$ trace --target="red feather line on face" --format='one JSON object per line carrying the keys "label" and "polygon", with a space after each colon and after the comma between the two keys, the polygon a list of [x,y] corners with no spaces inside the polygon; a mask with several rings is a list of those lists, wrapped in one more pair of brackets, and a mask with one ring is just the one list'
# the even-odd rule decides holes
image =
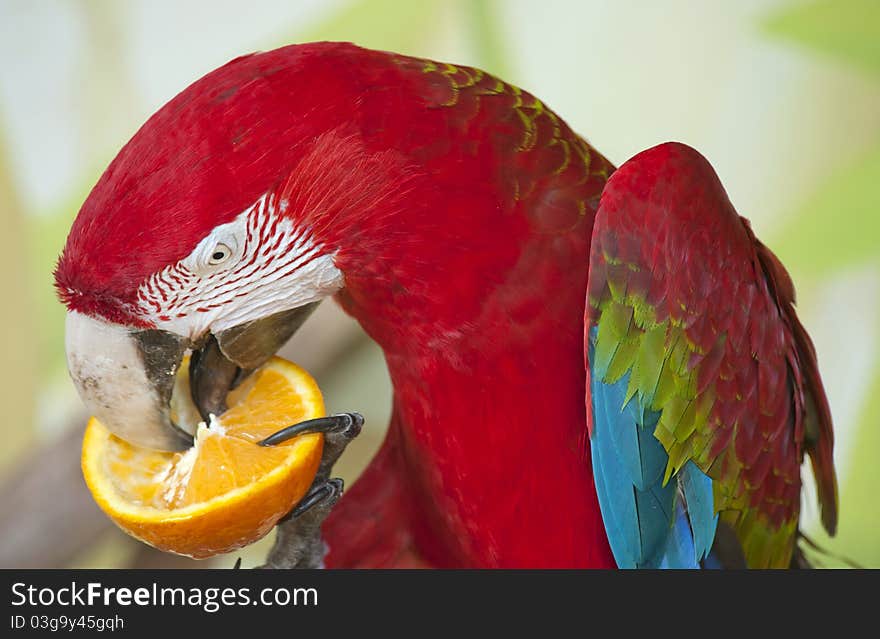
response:
{"label": "red feather line on face", "polygon": [[302,266],[302,260],[319,254],[318,247],[313,246],[304,252],[307,244],[304,232],[287,224],[279,228],[281,217],[276,196],[265,195],[240,215],[246,217],[242,251],[236,263],[228,270],[222,269],[200,276],[181,262],[168,267],[151,277],[138,288],[138,304],[143,315],[167,322],[171,318],[182,318],[194,312],[204,313],[230,303],[236,298],[245,295],[260,284],[260,280],[286,268]]}

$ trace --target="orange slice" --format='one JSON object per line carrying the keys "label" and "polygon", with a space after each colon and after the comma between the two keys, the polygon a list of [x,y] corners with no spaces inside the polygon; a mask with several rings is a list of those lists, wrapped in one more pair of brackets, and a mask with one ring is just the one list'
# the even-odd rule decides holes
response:
{"label": "orange slice", "polygon": [[234,550],[262,538],[306,494],[317,472],[323,449],[323,434],[306,434],[274,447],[260,447],[256,442],[286,426],[326,414],[320,390],[308,373],[293,363],[275,357],[227,396],[227,411],[209,425],[199,424],[194,446],[185,452],[169,453],[134,446],[116,437],[93,417],[87,425],[82,450],[82,468],[87,485],[99,506],[122,530],[159,549],[196,558],[204,558]]}

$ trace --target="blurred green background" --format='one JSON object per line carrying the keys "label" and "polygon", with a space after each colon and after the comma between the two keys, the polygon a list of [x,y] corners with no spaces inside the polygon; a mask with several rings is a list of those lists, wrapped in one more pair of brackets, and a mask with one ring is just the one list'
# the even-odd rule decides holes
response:
{"label": "blurred green background", "polygon": [[[829,541],[818,532],[813,497],[804,499],[805,525],[822,545],[865,566],[880,567],[880,502],[878,498],[880,435],[880,220],[880,2],[874,0],[777,1],[467,0],[219,0],[1,0],[0,5],[0,250],[3,304],[0,327],[4,358],[0,373],[3,412],[0,454],[0,566],[187,566],[194,562],[158,553],[119,533],[91,502],[78,471],[79,445],[85,417],[64,370],[63,309],[53,296],[51,272],[71,222],[88,191],[120,147],[152,112],[198,77],[242,53],[308,40],[339,40],[480,67],[538,95],[616,164],[661,141],[680,140],[700,149],[713,163],[737,208],[788,267],[798,288],[800,314],[815,341],[835,420],[842,517],[837,538]],[[328,302],[285,352],[317,374],[331,410],[362,410],[368,429],[346,454],[339,470],[351,482],[380,443],[388,417],[391,391],[381,354],[354,323]],[[259,564],[271,539],[238,553],[247,565]],[[206,565],[230,566],[235,557],[220,557]],[[844,565],[831,557],[825,565]]]}

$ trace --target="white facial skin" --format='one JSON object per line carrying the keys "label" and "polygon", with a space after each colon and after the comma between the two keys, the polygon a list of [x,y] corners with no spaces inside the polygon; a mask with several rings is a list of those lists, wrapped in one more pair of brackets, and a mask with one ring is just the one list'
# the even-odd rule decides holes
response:
{"label": "white facial skin", "polygon": [[215,333],[231,327],[322,299],[343,288],[344,280],[331,255],[322,254],[320,245],[316,245],[306,230],[296,228],[282,213],[287,203],[266,194],[231,222],[218,226],[186,257],[152,276],[138,288],[138,305],[141,315],[160,328],[195,340],[209,330]]}
{"label": "white facial skin", "polygon": [[180,431],[184,424],[175,425],[169,405],[176,372],[187,348],[209,331],[218,334],[224,330],[314,302],[332,294],[343,287],[343,276],[328,253],[312,240],[307,229],[298,229],[282,214],[287,203],[267,194],[231,221],[212,230],[188,256],[148,278],[137,290],[137,312],[163,333],[127,327],[73,311],[67,315],[67,345],[68,369],[79,393],[91,412],[116,434],[133,443],[162,450],[183,450],[190,442]]}

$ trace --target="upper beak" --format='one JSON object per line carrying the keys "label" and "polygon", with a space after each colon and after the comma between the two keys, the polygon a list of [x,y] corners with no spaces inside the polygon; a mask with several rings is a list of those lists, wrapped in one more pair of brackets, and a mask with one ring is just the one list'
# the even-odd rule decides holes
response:
{"label": "upper beak", "polygon": [[317,305],[313,303],[205,336],[197,341],[158,329],[134,329],[111,323],[74,311],[68,312],[66,324],[66,350],[70,375],[83,401],[94,416],[114,434],[133,444],[165,451],[180,451],[192,446],[191,426],[174,423],[171,401],[179,368],[187,351],[191,351],[189,385],[192,400],[203,420],[208,421],[210,414],[220,414],[225,408],[225,398],[228,391],[272,356],[295,332]]}

